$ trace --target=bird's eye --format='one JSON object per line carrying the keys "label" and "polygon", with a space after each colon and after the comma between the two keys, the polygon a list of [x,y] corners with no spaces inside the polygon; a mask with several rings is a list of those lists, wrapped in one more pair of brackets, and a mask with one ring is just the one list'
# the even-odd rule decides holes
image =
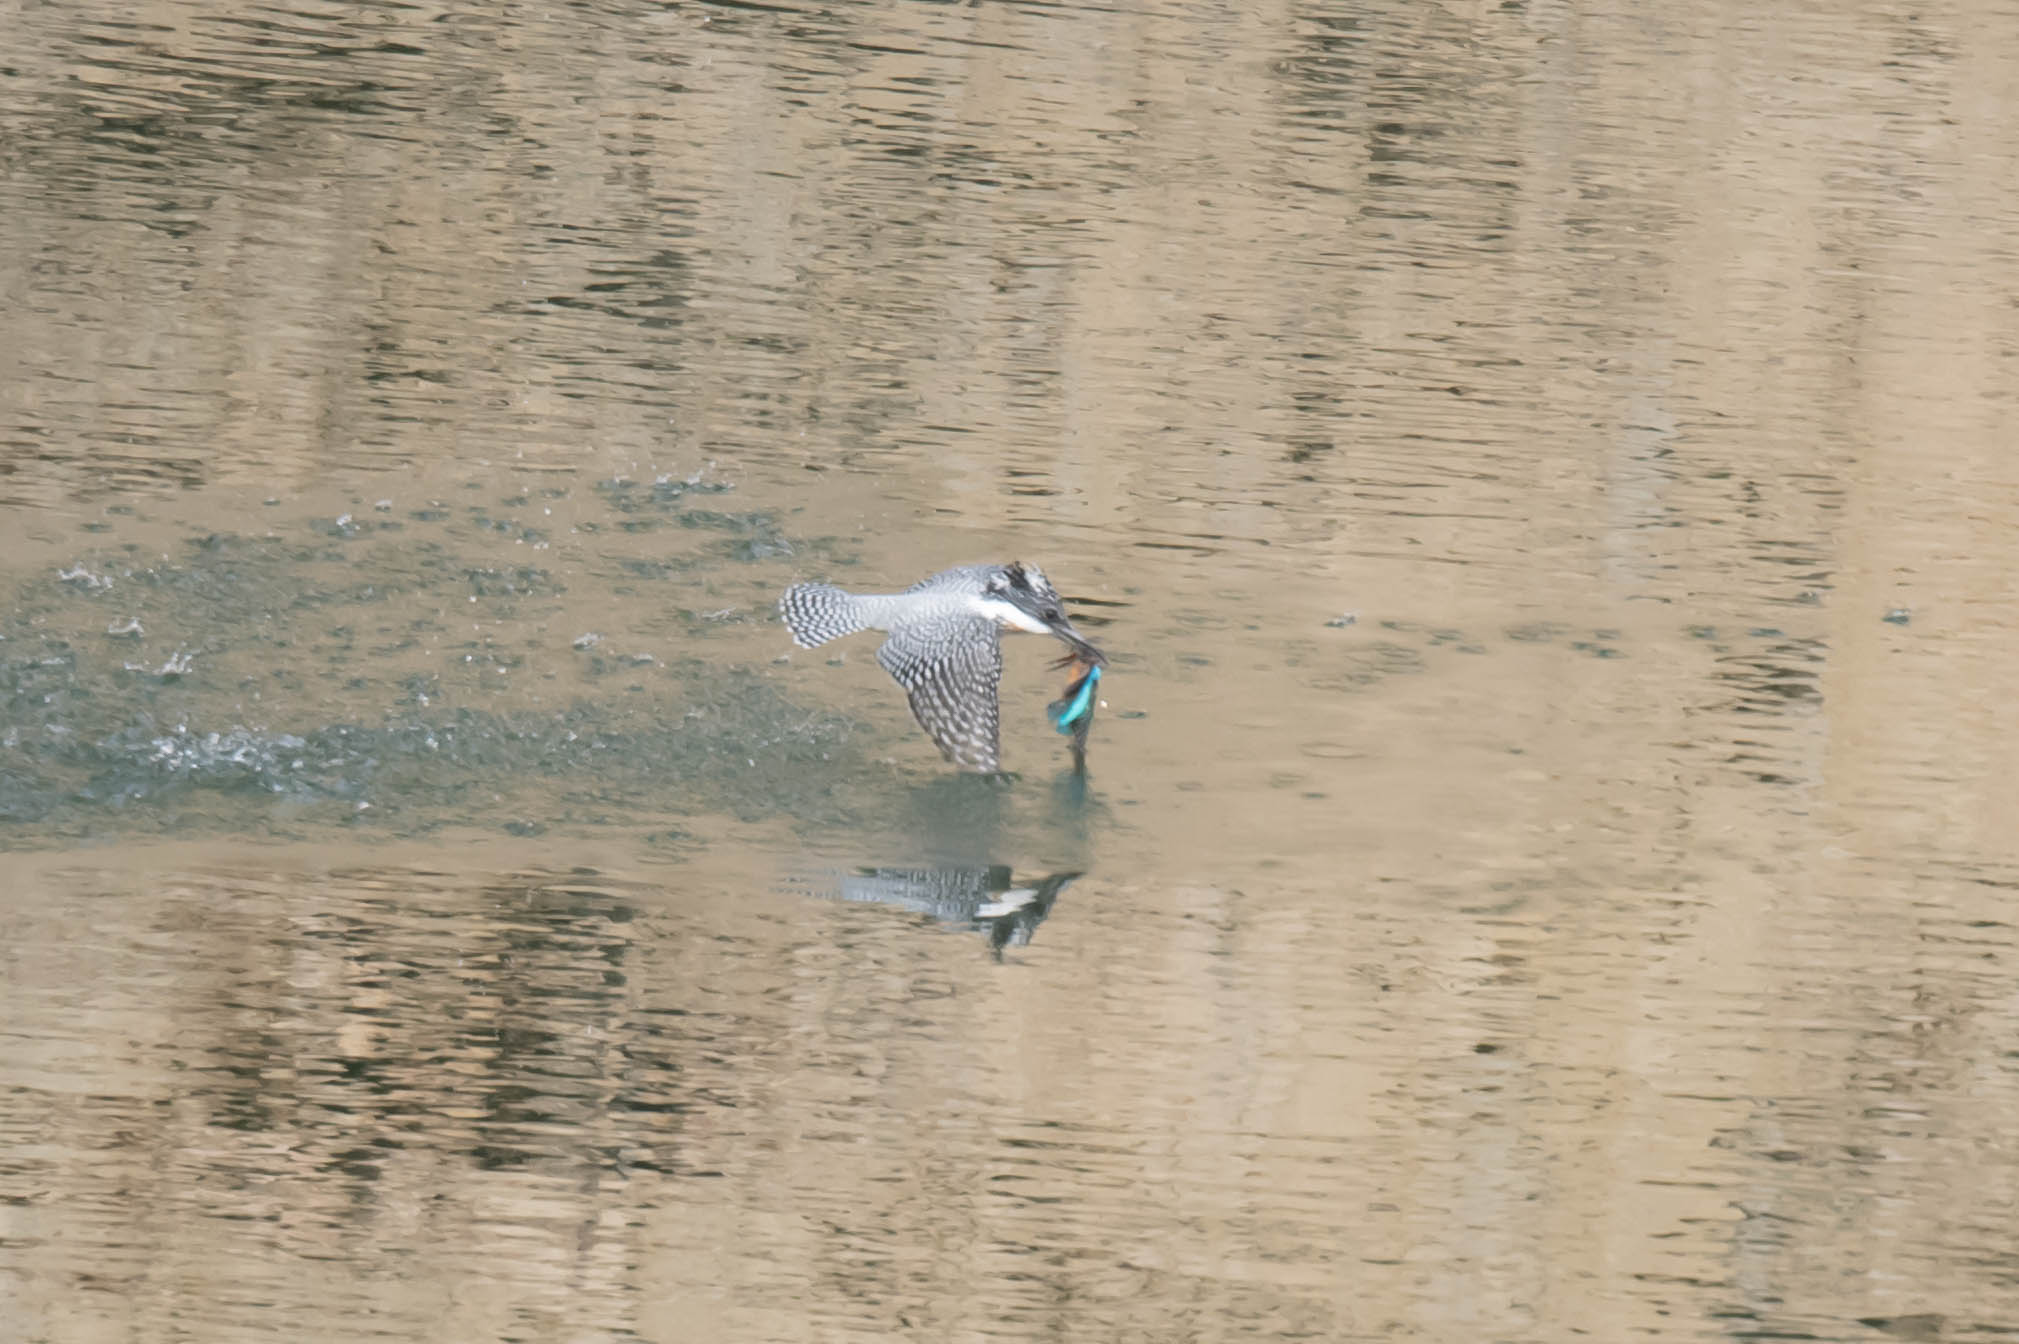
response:
{"label": "bird's eye", "polygon": [[1057,621],[1062,619],[1063,614],[1061,609],[1056,606],[1049,606],[1044,609],[1043,618],[1049,621]]}

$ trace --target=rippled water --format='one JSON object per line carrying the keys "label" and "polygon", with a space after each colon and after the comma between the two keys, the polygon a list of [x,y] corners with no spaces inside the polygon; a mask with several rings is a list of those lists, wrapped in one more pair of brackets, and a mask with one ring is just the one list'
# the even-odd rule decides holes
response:
{"label": "rippled water", "polygon": [[[15,6],[0,74],[0,828],[0,1339],[921,1340],[2007,1339],[2019,1317],[2014,738],[2018,475],[2011,462],[2019,147],[2006,130],[2019,48],[2012,6],[1186,6],[597,4],[552,8]],[[949,775],[862,639],[795,651],[771,613],[795,578],[889,591],[952,563],[1041,562],[1113,659],[1084,779],[1044,719],[1053,649],[1009,641],[1002,782]]]}

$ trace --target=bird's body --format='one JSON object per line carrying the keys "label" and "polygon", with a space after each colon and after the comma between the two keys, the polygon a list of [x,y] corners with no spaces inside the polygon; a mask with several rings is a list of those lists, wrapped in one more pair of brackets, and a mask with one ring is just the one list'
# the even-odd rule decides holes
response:
{"label": "bird's body", "polygon": [[809,648],[866,629],[886,631],[889,636],[876,653],[879,662],[905,690],[914,715],[948,760],[965,769],[989,774],[999,771],[999,687],[1002,665],[999,634],[1004,630],[1051,634],[1069,645],[1073,658],[1094,667],[1105,663],[1105,656],[1073,629],[1058,595],[1040,569],[1013,563],[1005,565],[968,565],[942,571],[896,594],[852,594],[828,584],[798,584],[787,589],[780,601],[780,612],[797,645]]}

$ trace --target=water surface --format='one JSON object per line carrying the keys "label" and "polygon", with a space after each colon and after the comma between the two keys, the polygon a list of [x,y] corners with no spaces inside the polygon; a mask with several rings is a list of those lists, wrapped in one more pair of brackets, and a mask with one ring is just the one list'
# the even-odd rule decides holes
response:
{"label": "water surface", "polygon": [[[162,5],[20,10],[0,97],[0,875],[11,931],[0,954],[0,1334],[9,1339],[1429,1340],[2007,1338],[2019,1312],[2012,804],[2015,476],[2009,455],[2019,163],[2004,122],[2019,58],[2011,7],[1478,6],[593,5],[526,11]],[[1036,639],[1007,646],[1003,783],[949,775],[861,641],[794,651],[771,611],[796,578],[888,591],[955,562],[1040,562],[1114,659],[1083,780],[1041,712],[1060,685]]]}

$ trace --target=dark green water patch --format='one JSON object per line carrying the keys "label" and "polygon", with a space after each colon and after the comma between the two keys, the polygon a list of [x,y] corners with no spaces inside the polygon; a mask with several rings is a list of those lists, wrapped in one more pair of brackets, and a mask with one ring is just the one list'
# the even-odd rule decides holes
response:
{"label": "dark green water patch", "polygon": [[627,478],[616,478],[597,483],[596,492],[615,511],[627,514],[647,513],[676,514],[688,507],[684,502],[688,496],[720,495],[732,488],[728,483],[695,477],[683,479],[662,477],[650,482],[642,482]]}
{"label": "dark green water patch", "polygon": [[846,783],[862,765],[853,725],[844,718],[793,704],[749,670],[727,668],[699,677],[661,676],[647,695],[575,700],[554,709],[416,708],[425,695],[400,686],[396,701],[372,716],[321,720],[300,710],[253,720],[191,706],[172,718],[146,707],[149,697],[128,695],[65,649],[44,649],[25,656],[0,655],[0,696],[7,722],[0,734],[0,848],[128,833],[161,835],[226,830],[297,837],[328,824],[409,835],[445,826],[598,825],[703,810],[755,821],[784,813],[812,826],[849,823]]}
{"label": "dark green water patch", "polygon": [[[530,836],[558,827],[647,823],[706,813],[756,821],[783,815],[805,826],[845,825],[864,761],[848,719],[786,700],[764,665],[730,655],[724,634],[769,615],[775,579],[738,572],[750,545],[817,552],[822,541],[785,537],[769,514],[709,514],[683,554],[611,554],[608,529],[568,525],[554,544],[535,546],[484,519],[420,509],[398,530],[369,508],[356,517],[275,519],[265,536],[212,531],[151,549],[97,535],[62,564],[0,577],[0,849],[93,839],[233,832],[301,837],[330,826],[400,835],[474,825]],[[676,511],[692,485],[599,490],[587,501],[604,522],[623,509]]]}

